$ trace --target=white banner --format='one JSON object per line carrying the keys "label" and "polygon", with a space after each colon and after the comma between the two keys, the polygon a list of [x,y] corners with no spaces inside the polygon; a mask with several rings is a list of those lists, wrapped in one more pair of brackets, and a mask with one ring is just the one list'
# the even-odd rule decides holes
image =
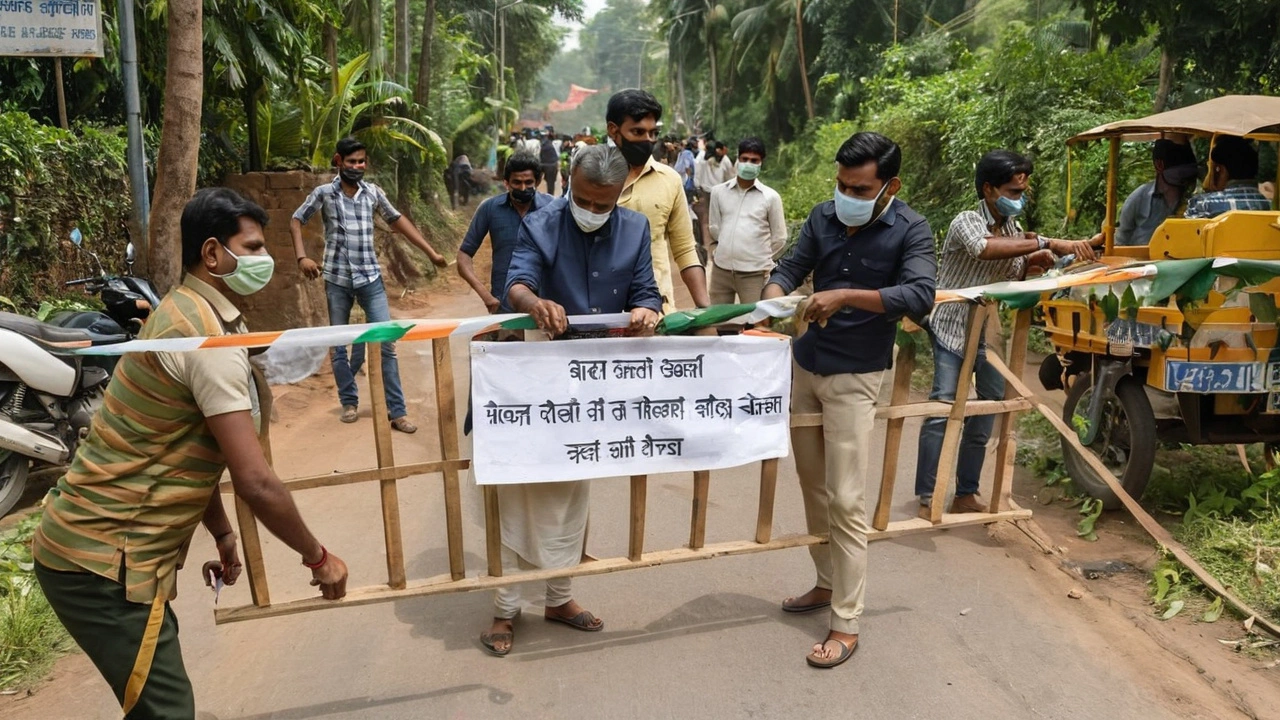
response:
{"label": "white banner", "polygon": [[482,485],[561,481],[734,467],[788,454],[791,368],[790,345],[787,339],[745,336],[706,337],[613,338],[544,342],[473,343],[471,354],[474,441],[473,462],[475,482]]}
{"label": "white banner", "polygon": [[103,37],[101,21],[102,3],[97,0],[0,0],[0,56],[16,55],[23,56],[68,56],[73,57],[90,56],[103,57]]}

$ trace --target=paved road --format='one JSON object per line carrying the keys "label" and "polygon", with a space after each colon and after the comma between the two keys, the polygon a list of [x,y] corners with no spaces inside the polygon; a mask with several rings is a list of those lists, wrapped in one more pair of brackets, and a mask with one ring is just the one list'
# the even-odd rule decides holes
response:
{"label": "paved road", "polygon": [[[1011,530],[994,539],[981,527],[873,544],[863,640],[855,659],[832,672],[809,669],[802,658],[827,627],[824,614],[797,617],[779,612],[781,598],[805,591],[814,581],[807,551],[799,549],[577,579],[575,597],[606,620],[606,631],[591,635],[541,621],[540,608],[529,607],[516,627],[516,649],[504,660],[483,655],[476,640],[491,613],[489,594],[450,595],[214,627],[211,596],[193,572],[183,573],[177,607],[188,666],[204,720],[383,718],[975,718],[1095,718],[1236,717],[1230,705],[1195,689],[1194,672],[1171,662],[1158,674],[1149,668],[1158,648],[1133,628],[1109,618],[1105,607],[1065,598],[1069,580]],[[372,465],[369,421],[351,427],[338,423],[329,390],[312,383],[279,396],[280,423],[274,431],[280,473],[291,476]],[[326,544],[348,560],[356,586],[384,581],[377,490],[367,484],[299,493],[301,511]],[[81,655],[64,662],[58,680],[31,698],[0,709],[23,718],[118,717],[106,687]],[[400,491],[409,578],[446,571],[442,501],[435,476],[402,481]],[[713,472],[707,542],[747,538],[754,532],[758,469]],[[676,547],[687,541],[691,477],[659,476],[650,479],[647,549]],[[591,554],[604,557],[625,554],[628,487],[621,479],[594,482]],[[266,549],[275,600],[307,596],[306,574],[282,544],[268,537]],[[782,461],[774,532],[803,532],[803,513],[792,462]],[[429,403],[429,346],[402,346],[402,366],[411,403]],[[484,564],[477,492],[463,493],[468,568],[474,575]],[[398,461],[435,458],[430,418],[421,414],[419,435],[395,437]],[[917,424],[907,424],[895,516],[914,513],[910,492]],[[478,303],[463,297],[441,299],[435,314],[455,317]],[[201,531],[191,552],[191,566],[213,555],[212,543]],[[222,604],[247,604],[247,584],[223,592]]]}

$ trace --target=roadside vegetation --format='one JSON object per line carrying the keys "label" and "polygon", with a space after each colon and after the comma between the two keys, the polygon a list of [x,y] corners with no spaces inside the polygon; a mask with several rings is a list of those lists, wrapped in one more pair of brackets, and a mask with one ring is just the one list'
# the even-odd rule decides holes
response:
{"label": "roadside vegetation", "polygon": [[0,535],[0,692],[8,693],[26,690],[43,678],[57,658],[74,647],[69,637],[46,600],[34,576],[30,545],[31,537],[41,516],[37,513],[25,518],[14,527]]}

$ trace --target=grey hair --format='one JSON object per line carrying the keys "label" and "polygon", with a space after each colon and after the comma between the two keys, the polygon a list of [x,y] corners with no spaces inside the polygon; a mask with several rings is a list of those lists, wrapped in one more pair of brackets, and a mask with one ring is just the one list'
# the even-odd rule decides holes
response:
{"label": "grey hair", "polygon": [[581,179],[598,185],[609,186],[620,185],[625,182],[630,170],[628,162],[618,149],[604,145],[595,145],[582,147],[573,156],[570,167],[571,175],[580,170],[583,174]]}

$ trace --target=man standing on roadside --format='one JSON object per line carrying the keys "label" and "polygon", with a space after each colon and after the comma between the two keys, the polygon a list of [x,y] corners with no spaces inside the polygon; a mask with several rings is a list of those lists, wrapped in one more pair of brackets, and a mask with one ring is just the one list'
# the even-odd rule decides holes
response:
{"label": "man standing on roadside", "polygon": [[[648,224],[643,215],[616,206],[630,168],[616,148],[589,145],[573,155],[569,193],[524,219],[508,274],[507,304],[515,311],[529,314],[541,329],[556,337],[567,329],[567,316],[630,312],[632,332],[652,335],[662,305],[654,278]],[[496,485],[500,509],[503,564],[508,569],[557,568],[575,567],[582,560],[588,516],[590,481]],[[570,578],[547,580],[544,619],[592,633],[603,629],[603,622],[572,599]],[[510,652],[514,638],[514,621],[521,609],[519,588],[511,586],[497,590],[492,625],[479,637],[485,651],[503,657]]]}
{"label": "man standing on roadside", "polygon": [[[267,434],[272,395],[263,375],[252,369],[247,348],[226,347],[188,352],[127,353],[121,357],[92,423],[68,470],[49,493],[32,545],[35,576],[56,615],[112,688],[126,718],[192,719],[196,714],[192,687],[183,663],[176,617],[168,602],[176,595],[177,575],[198,525],[203,524],[215,541],[220,563],[214,573],[223,584],[235,584],[241,570],[236,538],[217,487],[227,469],[234,489],[268,529],[299,555],[326,599],[344,596],[348,568],[310,533],[291,497],[266,460],[258,438]],[[227,188],[201,189],[185,206],[180,223],[184,279],[155,309],[138,339],[196,338],[246,332],[240,312],[228,298],[257,292],[270,281],[276,262],[267,254],[263,228],[268,220],[265,210]]]}
{"label": "man standing on roadside", "polygon": [[[325,233],[325,247],[323,267],[330,325],[349,324],[352,306],[358,302],[370,323],[390,320],[389,307],[374,244],[374,211],[378,212],[393,230],[401,233],[426,254],[437,267],[445,267],[448,261],[426,241],[411,221],[394,208],[381,188],[363,180],[369,162],[365,145],[348,136],[337,143],[333,162],[339,169],[339,176],[331,183],[317,187],[293,215],[290,226],[296,256],[302,273],[313,280],[322,276],[321,267],[307,256],[302,236],[302,227],[317,211],[321,211]],[[332,347],[331,360],[342,409],[341,422],[352,423],[358,419],[358,391],[354,377],[364,362],[365,348],[362,344],[354,346],[349,363],[345,346]],[[382,364],[387,408],[392,427],[401,432],[412,433],[418,428],[408,419],[399,374],[395,345],[382,342]]]}
{"label": "man standing on roadside", "polygon": [[787,228],[781,199],[778,193],[757,179],[766,153],[765,145],[759,138],[751,137],[741,141],[739,146],[736,178],[714,187],[711,194],[708,224],[714,256],[710,293],[711,303],[717,305],[737,302],[752,303],[760,300],[766,278],[774,266],[773,258],[787,243]]}
{"label": "man standing on roadside", "polygon": [[[485,200],[478,208],[460,246],[457,257],[459,274],[484,302],[490,314],[498,312],[505,292],[507,273],[522,220],[531,211],[542,208],[554,200],[550,195],[536,192],[537,187],[542,178],[542,167],[536,157],[519,152],[507,161],[505,183],[508,192]],[[491,241],[492,263],[489,287],[485,287],[475,275],[473,259],[487,235]]]}
{"label": "man standing on roadside", "polygon": [[559,168],[560,156],[557,142],[552,134],[548,133],[543,136],[540,148],[541,175],[546,181],[546,193],[552,197],[556,197],[556,182],[559,176]]}
{"label": "man standing on roadside", "polygon": [[803,307],[808,329],[794,344],[792,413],[822,413],[823,427],[792,429],[792,440],[810,534],[829,534],[829,544],[809,546],[818,578],[814,587],[803,595],[783,601],[784,612],[807,612],[830,607],[830,631],[824,641],[814,645],[806,660],[813,667],[830,668],[845,662],[856,649],[865,594],[867,517],[865,490],[877,399],[884,371],[891,366],[898,319],[904,316],[924,317],[934,304],[936,270],[933,237],[926,219],[895,198],[900,188],[901,149],[895,142],[875,132],[858,132],[837,150],[835,198],[813,208],[792,251],[779,262],[763,292],[767,300],[793,292],[812,272],[815,292]]}
{"label": "man standing on roadside", "polygon": [[[1034,166],[1029,159],[1007,150],[994,150],[981,157],[975,169],[975,185],[979,202],[977,208],[960,213],[952,222],[943,245],[937,285],[939,289],[958,289],[1023,278],[1032,267],[1044,270],[1052,267],[1057,257],[1074,254],[1079,260],[1093,260],[1096,254],[1089,242],[1052,239],[1023,231],[1017,219],[1025,209],[1027,187]],[[934,381],[929,399],[954,402],[966,343],[968,307],[967,303],[946,303],[935,308],[929,326],[934,358]],[[987,505],[978,496],[982,466],[995,415],[966,417],[958,453],[957,488],[949,513],[987,512]],[[925,418],[920,433],[915,489],[920,505],[919,515],[928,520],[947,417]],[[978,398],[984,400],[1004,399],[1004,378],[987,362],[985,345],[980,345],[974,368]]]}
{"label": "man standing on roadside", "polygon": [[671,266],[673,256],[696,307],[706,307],[710,304],[704,270],[699,259],[681,179],[673,169],[653,159],[653,150],[663,106],[650,93],[636,88],[618,92],[610,98],[607,108],[607,134],[630,165],[630,173],[617,205],[644,214],[649,220],[652,245],[651,252],[655,275],[662,298],[663,313],[675,311]]}

